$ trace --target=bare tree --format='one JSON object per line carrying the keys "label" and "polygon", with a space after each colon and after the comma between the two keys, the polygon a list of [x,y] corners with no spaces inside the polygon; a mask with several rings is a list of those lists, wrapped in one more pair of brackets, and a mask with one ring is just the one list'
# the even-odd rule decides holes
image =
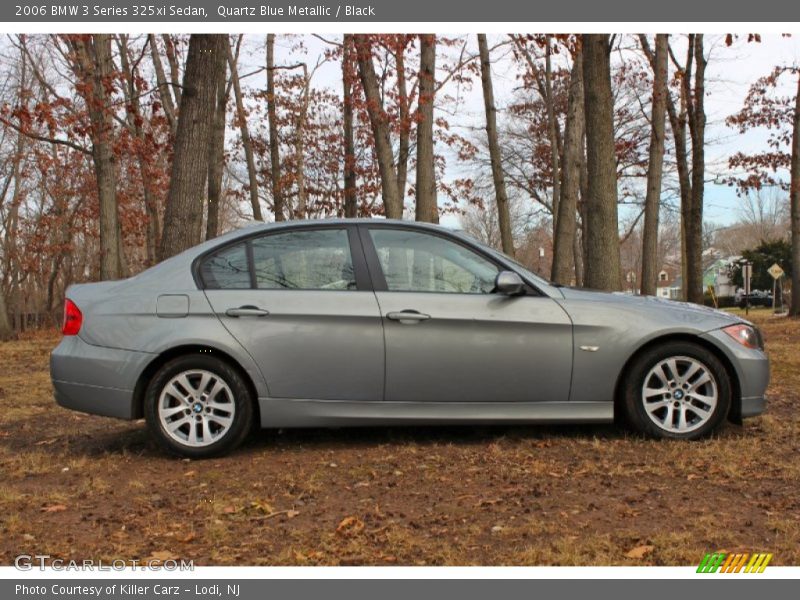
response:
{"label": "bare tree", "polygon": [[588,178],[588,191],[585,229],[587,240],[587,258],[585,266],[585,283],[587,287],[603,290],[618,290],[621,285],[619,238],[617,208],[617,189],[613,113],[613,101],[610,76],[610,56],[611,42],[609,34],[583,34],[582,39],[584,58],[583,66],[586,125],[586,147]]}
{"label": "bare tree", "polygon": [[579,47],[575,50],[573,66],[571,74],[563,148],[564,155],[561,170],[560,200],[557,205],[558,212],[555,227],[552,271],[551,276],[554,282],[566,285],[570,284],[574,273],[577,282],[578,276],[576,268],[577,211],[580,192],[580,175],[583,158],[584,110],[583,67],[583,50]]}
{"label": "bare tree", "polygon": [[82,84],[78,88],[85,101],[91,124],[92,157],[95,171],[99,202],[100,274],[102,279],[117,279],[123,276],[123,254],[121,250],[121,236],[116,193],[116,173],[112,141],[114,133],[113,118],[107,108],[110,103],[108,89],[113,73],[111,46],[111,37],[106,34],[65,36],[71,51],[71,68]]}
{"label": "bare tree", "polygon": [[190,39],[182,86],[183,91],[175,139],[175,145],[169,191],[167,196],[162,237],[159,249],[159,259],[164,260],[200,242],[204,204],[203,200],[208,171],[208,149],[211,138],[217,95],[217,77],[214,71],[221,62],[219,53],[225,53],[228,42],[226,35],[193,34]]}
{"label": "bare tree", "polygon": [[403,215],[403,199],[400,195],[397,183],[397,176],[390,136],[388,120],[383,107],[383,103],[372,57],[372,43],[369,35],[361,34],[355,34],[354,38],[360,78],[367,102],[367,110],[373,134],[380,175],[385,214],[387,218],[401,219]]}
{"label": "bare tree", "polygon": [[[249,185],[249,193],[254,220],[263,221],[258,192],[258,181],[253,150],[247,122],[247,114],[244,107],[243,94],[241,88],[236,60],[229,39],[226,44],[227,60],[234,92],[237,111],[237,119],[246,160]],[[242,38],[240,34],[239,44]]]}
{"label": "bare tree", "polygon": [[497,110],[495,105],[490,58],[486,35],[478,33],[478,42],[480,57],[481,77],[483,92],[486,121],[486,128],[495,194],[495,200],[502,247],[503,252],[514,257],[514,242],[511,229],[509,202],[506,188],[497,128]]}
{"label": "bare tree", "polygon": [[790,176],[791,246],[792,266],[792,289],[790,315],[794,317],[800,317],[800,74],[798,74],[798,81],[793,119],[793,127]]}
{"label": "bare tree", "polygon": [[216,97],[208,156],[208,178],[206,232],[206,239],[212,239],[219,234],[219,216],[222,197],[223,174],[225,163],[225,144],[227,103],[232,82],[227,81],[227,69],[228,63],[227,52],[218,56],[218,63],[216,67],[216,79],[215,83]]}
{"label": "bare tree", "polygon": [[275,88],[275,67],[274,54],[275,34],[267,34],[266,47],[267,106],[268,110],[269,142],[272,192],[273,198],[273,210],[276,221],[283,221],[285,217],[284,212],[284,199],[282,185],[281,164],[278,131]]}
{"label": "bare tree", "polygon": [[416,220],[438,223],[439,219],[438,213],[434,158],[433,135],[433,124],[435,85],[435,65],[436,39],[434,34],[420,34],[420,45],[419,92],[418,110],[420,115],[417,130],[416,206]]}
{"label": "bare tree", "polygon": [[651,133],[647,177],[642,247],[641,295],[655,295],[659,270],[658,259],[658,241],[660,204],[665,144],[665,132],[668,56],[668,34],[658,34],[655,41],[654,72],[651,117]]}
{"label": "bare tree", "polygon": [[357,182],[355,168],[354,112],[353,107],[353,55],[354,48],[352,34],[344,34],[343,38],[342,53],[343,108],[344,160],[343,164],[344,194],[344,217],[352,218],[358,216],[356,189]]}

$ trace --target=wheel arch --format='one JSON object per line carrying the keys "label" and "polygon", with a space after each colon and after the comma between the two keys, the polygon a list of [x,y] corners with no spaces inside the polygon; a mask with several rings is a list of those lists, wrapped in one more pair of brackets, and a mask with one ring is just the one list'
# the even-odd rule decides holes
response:
{"label": "wheel arch", "polygon": [[718,346],[708,339],[696,334],[685,332],[678,332],[660,335],[647,341],[635,349],[625,362],[616,379],[614,391],[614,411],[616,420],[623,414],[620,405],[622,401],[622,385],[626,374],[634,361],[643,353],[659,345],[670,342],[681,341],[695,344],[713,353],[720,361],[726,370],[731,384],[731,405],[727,416],[728,420],[738,423],[741,421],[741,389],[738,372],[727,354]]}
{"label": "wheel arch", "polygon": [[254,421],[260,424],[260,414],[257,388],[251,376],[243,366],[232,356],[228,353],[212,346],[200,344],[185,344],[176,346],[164,351],[151,360],[139,376],[134,388],[133,401],[133,419],[139,419],[144,417],[144,399],[147,387],[155,374],[163,365],[175,358],[196,354],[201,354],[215,357],[224,362],[239,372],[250,392],[254,411]]}

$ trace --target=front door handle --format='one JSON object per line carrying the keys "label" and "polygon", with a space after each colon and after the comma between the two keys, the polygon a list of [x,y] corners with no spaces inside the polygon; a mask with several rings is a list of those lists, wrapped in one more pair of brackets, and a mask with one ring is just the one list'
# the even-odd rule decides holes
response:
{"label": "front door handle", "polygon": [[227,309],[225,314],[230,317],[261,317],[270,315],[269,311],[250,305],[247,305],[236,308]]}
{"label": "front door handle", "polygon": [[431,315],[421,313],[413,310],[402,310],[404,311],[389,312],[386,316],[388,319],[408,324],[429,320]]}

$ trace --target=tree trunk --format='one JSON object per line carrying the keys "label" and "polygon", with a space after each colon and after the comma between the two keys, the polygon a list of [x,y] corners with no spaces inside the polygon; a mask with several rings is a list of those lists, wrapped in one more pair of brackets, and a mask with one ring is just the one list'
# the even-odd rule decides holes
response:
{"label": "tree trunk", "polygon": [[667,89],[668,34],[657,34],[655,45],[653,94],[651,114],[651,133],[647,177],[647,187],[644,213],[641,288],[641,295],[656,295],[658,271],[658,242],[660,203],[665,145],[666,97]]}
{"label": "tree trunk", "polygon": [[177,126],[177,117],[176,110],[170,83],[167,81],[156,40],[154,34],[148,34],[148,40],[151,52],[151,58],[153,63],[156,76],[156,82],[159,93],[160,100],[171,131],[174,137]]}
{"label": "tree trunk", "polygon": [[267,82],[267,99],[271,172],[271,180],[275,221],[283,221],[285,217],[284,212],[284,199],[282,186],[280,154],[276,106],[275,85],[274,81],[275,77],[274,50],[275,34],[267,34],[266,52]]}
{"label": "tree trunk", "polygon": [[481,79],[483,90],[487,137],[489,149],[492,174],[495,191],[495,197],[502,248],[503,252],[512,257],[515,253],[511,225],[509,204],[502,164],[502,157],[498,138],[496,110],[494,98],[489,50],[485,34],[478,34],[478,44],[480,57]]}
{"label": "tree trunk", "polygon": [[344,146],[344,217],[353,218],[358,216],[356,189],[355,153],[353,100],[352,96],[354,75],[353,68],[353,34],[344,34],[343,39],[342,75],[343,79],[343,124]]}
{"label": "tree trunk", "polygon": [[258,181],[253,150],[247,122],[247,117],[244,106],[243,96],[238,75],[237,66],[229,40],[226,40],[226,48],[227,60],[232,82],[237,111],[237,118],[246,160],[249,184],[249,194],[254,220],[263,221],[258,192]]}
{"label": "tree trunk", "polygon": [[420,34],[419,98],[418,107],[420,118],[417,127],[416,207],[416,220],[434,223],[439,223],[434,158],[433,129],[435,86],[435,64],[436,38],[434,34]]}
{"label": "tree trunk", "polygon": [[791,241],[792,273],[791,277],[792,285],[790,315],[794,317],[800,316],[800,74],[798,74],[798,85],[796,94],[794,116],[791,160],[790,183]]}
{"label": "tree trunk", "polygon": [[222,183],[225,160],[225,141],[227,104],[230,87],[227,81],[227,53],[219,55],[216,70],[216,99],[212,127],[211,139],[209,145],[208,178],[208,197],[206,227],[206,239],[214,239],[219,233],[219,215],[222,199]]}
{"label": "tree trunk", "polygon": [[[704,297],[703,288],[703,265],[702,261],[703,241],[703,213],[705,164],[704,155],[706,116],[704,106],[705,89],[704,84],[706,61],[704,55],[703,34],[693,35],[695,71],[694,76],[694,90],[687,90],[689,114],[689,126],[692,143],[691,198],[690,204],[686,212],[685,237],[686,278],[684,282],[686,290],[686,297],[689,302],[703,304]],[[690,85],[688,81],[689,72],[687,71],[687,86]]]}
{"label": "tree trunk", "polygon": [[86,103],[91,125],[92,156],[96,178],[99,204],[100,271],[101,280],[117,279],[123,276],[121,244],[116,191],[115,159],[112,144],[114,130],[112,117],[108,110],[109,101],[106,86],[110,84],[113,73],[110,35],[106,34],[97,34],[89,36],[76,36],[69,38],[75,57],[75,70],[79,78],[84,84],[80,89]]}
{"label": "tree trunk", "polygon": [[551,278],[557,283],[570,286],[574,274],[577,282],[578,272],[575,256],[578,200],[580,193],[580,184],[582,156],[582,139],[584,127],[584,119],[583,58],[582,51],[579,47],[575,53],[570,83],[563,149],[564,156],[561,170],[560,199],[557,204],[558,211],[555,222],[555,230]]}
{"label": "tree trunk", "polygon": [[356,34],[354,38],[360,78],[367,102],[367,110],[373,134],[380,175],[385,213],[386,218],[403,219],[403,200],[400,196],[397,184],[397,179],[387,117],[383,108],[380,91],[372,58],[372,45],[368,35]]}
{"label": "tree trunk", "polygon": [[157,203],[150,184],[150,171],[147,159],[152,158],[145,155],[146,136],[142,126],[142,119],[139,99],[141,91],[137,83],[137,74],[130,62],[127,34],[118,34],[120,62],[125,79],[124,94],[126,102],[126,119],[128,127],[140,144],[137,148],[136,159],[142,186],[145,211],[147,220],[146,233],[146,247],[147,265],[153,265],[156,261],[156,251],[160,233],[159,217]]}
{"label": "tree trunk", "polygon": [[8,317],[7,307],[2,287],[0,287],[0,341],[5,341],[14,337],[14,332]]}
{"label": "tree trunk", "polygon": [[587,219],[586,226],[588,258],[585,268],[585,282],[588,287],[603,290],[617,290],[621,288],[620,256],[617,207],[617,187],[613,116],[613,100],[610,77],[610,39],[608,34],[583,34],[582,39],[584,58],[583,68],[585,92],[586,146],[588,176]]}
{"label": "tree trunk", "polygon": [[204,203],[203,199],[208,171],[209,146],[216,104],[216,77],[211,75],[220,59],[219,55],[226,52],[227,35],[192,34],[190,40],[183,82],[183,90],[175,142],[171,178],[166,204],[163,231],[159,252],[159,260],[164,260],[200,242]]}
{"label": "tree trunk", "polygon": [[405,200],[406,191],[411,127],[409,111],[409,102],[405,72],[405,64],[404,59],[407,37],[403,34],[402,41],[395,50],[395,58],[397,74],[399,118],[399,145],[397,165],[397,186],[401,201]]}
{"label": "tree trunk", "polygon": [[310,90],[311,78],[309,75],[307,66],[304,62],[302,66],[303,74],[303,84],[301,104],[299,113],[295,123],[294,140],[294,148],[296,159],[296,173],[297,195],[298,202],[297,211],[298,218],[304,219],[308,218],[308,205],[305,176],[305,129],[310,99]]}
{"label": "tree trunk", "polygon": [[555,102],[553,96],[551,51],[552,38],[548,35],[546,39],[545,62],[545,80],[546,104],[551,152],[552,187],[553,225],[554,235],[556,230],[559,216],[559,203],[561,198],[560,157],[561,149],[559,145],[559,127],[555,113]]}

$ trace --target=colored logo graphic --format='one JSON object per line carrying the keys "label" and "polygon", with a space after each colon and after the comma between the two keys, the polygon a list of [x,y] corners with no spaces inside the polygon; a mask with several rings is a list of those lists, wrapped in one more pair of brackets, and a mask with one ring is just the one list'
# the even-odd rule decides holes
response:
{"label": "colored logo graphic", "polygon": [[763,573],[773,556],[773,553],[757,553],[753,554],[741,553],[734,554],[716,553],[711,553],[705,555],[697,569],[697,573]]}

